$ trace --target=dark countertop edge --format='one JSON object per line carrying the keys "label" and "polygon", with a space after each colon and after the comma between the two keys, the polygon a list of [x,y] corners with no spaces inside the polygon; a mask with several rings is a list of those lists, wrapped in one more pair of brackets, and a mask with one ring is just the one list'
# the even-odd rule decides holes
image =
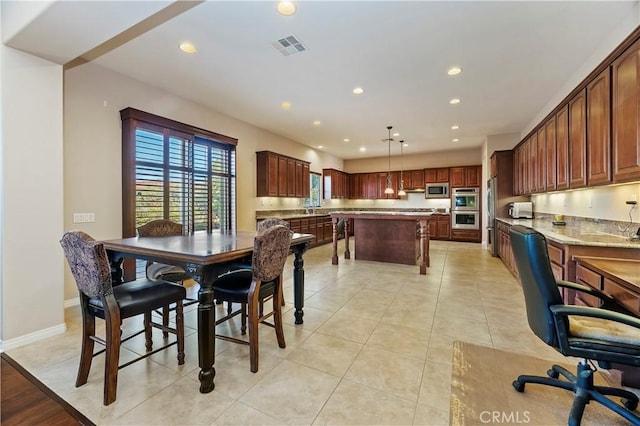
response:
{"label": "dark countertop edge", "polygon": [[[536,226],[532,222],[536,219],[523,219],[503,218],[497,217],[496,220],[510,225],[521,225],[529,227],[541,233],[549,240],[566,245],[574,245],[600,247],[626,248],[635,249],[640,249],[640,243],[628,241],[624,241],[621,237],[621,242],[608,242],[589,240],[582,238],[569,237],[556,234],[552,229]],[[568,224],[566,227],[559,227],[558,230],[560,231],[571,228]],[[603,236],[607,235],[605,232]]]}

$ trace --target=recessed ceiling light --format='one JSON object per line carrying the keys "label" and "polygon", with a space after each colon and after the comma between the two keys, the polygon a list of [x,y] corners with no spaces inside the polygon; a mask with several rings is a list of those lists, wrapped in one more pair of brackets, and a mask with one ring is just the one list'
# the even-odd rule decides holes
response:
{"label": "recessed ceiling light", "polygon": [[458,138],[454,138],[453,140],[452,138],[452,142],[457,142],[460,140]]}
{"label": "recessed ceiling light", "polygon": [[294,15],[296,11],[296,7],[294,3],[290,1],[286,0],[282,0],[277,2],[277,9],[278,13],[284,16],[289,16]]}
{"label": "recessed ceiling light", "polygon": [[462,72],[462,68],[455,66],[453,67],[451,67],[447,72],[448,75],[453,76],[460,74]]}
{"label": "recessed ceiling light", "polygon": [[322,145],[317,146],[318,149],[322,149],[325,147]]}
{"label": "recessed ceiling light", "polygon": [[352,92],[355,94],[360,95],[358,94],[362,94],[364,93],[364,89],[361,87],[358,87],[354,88]]}
{"label": "recessed ceiling light", "polygon": [[458,98],[454,98],[449,101],[450,104],[458,104],[462,101]]}
{"label": "recessed ceiling light", "polygon": [[458,125],[455,125],[451,126],[452,131],[453,130],[455,130],[459,129],[459,126]]}
{"label": "recessed ceiling light", "polygon": [[403,147],[407,147],[410,145],[408,143],[404,143],[403,146]]}
{"label": "recessed ceiling light", "polygon": [[366,147],[360,147],[359,150],[360,152],[364,152],[366,151]]}
{"label": "recessed ceiling light", "polygon": [[290,102],[286,101],[284,102],[282,102],[281,107],[285,110],[290,110],[292,106]]}
{"label": "recessed ceiling light", "polygon": [[343,138],[343,142],[350,142],[350,139],[349,138],[345,138],[344,140]]}
{"label": "recessed ceiling light", "polygon": [[195,46],[192,43],[188,42],[182,42],[179,46],[179,47],[182,51],[186,53],[193,54],[197,52],[197,50]]}
{"label": "recessed ceiling light", "polygon": [[400,134],[396,132],[397,133],[393,133],[393,136],[396,137],[400,136]]}
{"label": "recessed ceiling light", "polygon": [[321,121],[317,120],[315,120],[314,122],[313,120],[313,125],[315,126],[319,126],[321,125]]}

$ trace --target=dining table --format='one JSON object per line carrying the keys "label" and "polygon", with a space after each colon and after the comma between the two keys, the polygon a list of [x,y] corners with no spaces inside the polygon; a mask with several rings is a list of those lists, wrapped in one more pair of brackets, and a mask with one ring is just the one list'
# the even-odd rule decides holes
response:
{"label": "dining table", "polygon": [[[111,262],[112,279],[115,286],[123,280],[122,262],[126,258],[149,260],[182,267],[199,284],[197,313],[198,321],[198,345],[200,393],[208,393],[214,389],[215,367],[215,295],[213,289],[213,283],[218,276],[228,271],[231,266],[240,262],[250,264],[254,245],[255,231],[198,231],[186,235],[155,237],[132,237],[102,241]],[[303,256],[314,236],[310,234],[293,233],[291,244],[291,250],[294,256],[293,265],[293,285],[295,313],[295,324],[303,324],[304,279]]]}

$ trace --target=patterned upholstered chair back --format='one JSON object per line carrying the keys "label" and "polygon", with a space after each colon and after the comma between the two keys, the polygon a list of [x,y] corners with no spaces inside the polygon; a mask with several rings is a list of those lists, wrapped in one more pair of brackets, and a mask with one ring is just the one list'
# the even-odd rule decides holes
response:
{"label": "patterned upholstered chair back", "polygon": [[269,228],[274,226],[281,225],[286,227],[289,228],[289,223],[282,219],[275,217],[268,217],[259,223],[257,229],[258,233],[262,232]]}
{"label": "patterned upholstered chair back", "polygon": [[102,243],[96,241],[89,235],[81,231],[71,231],[64,234],[60,242],[63,248],[68,263],[75,280],[78,289],[88,297],[92,297],[110,294],[112,291],[110,267],[106,252]]}
{"label": "patterned upholstered chair back", "polygon": [[157,237],[178,235],[182,235],[183,231],[183,225],[179,223],[174,222],[170,220],[162,219],[158,219],[149,222],[137,228],[138,234],[141,237]]}
{"label": "patterned upholstered chair back", "polygon": [[263,282],[272,281],[282,274],[286,260],[290,250],[290,244],[293,233],[289,228],[282,225],[275,225],[259,233],[254,239],[254,247],[252,261],[253,276]]}

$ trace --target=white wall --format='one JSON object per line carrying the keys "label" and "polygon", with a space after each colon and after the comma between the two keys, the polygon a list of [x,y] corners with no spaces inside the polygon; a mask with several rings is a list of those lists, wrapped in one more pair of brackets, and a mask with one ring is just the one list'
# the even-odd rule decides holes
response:
{"label": "white wall", "polygon": [[48,335],[64,332],[63,256],[59,241],[62,235],[63,191],[62,67],[2,45],[0,49],[2,89],[2,133],[2,244],[1,286],[2,315],[1,338],[3,350]]}

